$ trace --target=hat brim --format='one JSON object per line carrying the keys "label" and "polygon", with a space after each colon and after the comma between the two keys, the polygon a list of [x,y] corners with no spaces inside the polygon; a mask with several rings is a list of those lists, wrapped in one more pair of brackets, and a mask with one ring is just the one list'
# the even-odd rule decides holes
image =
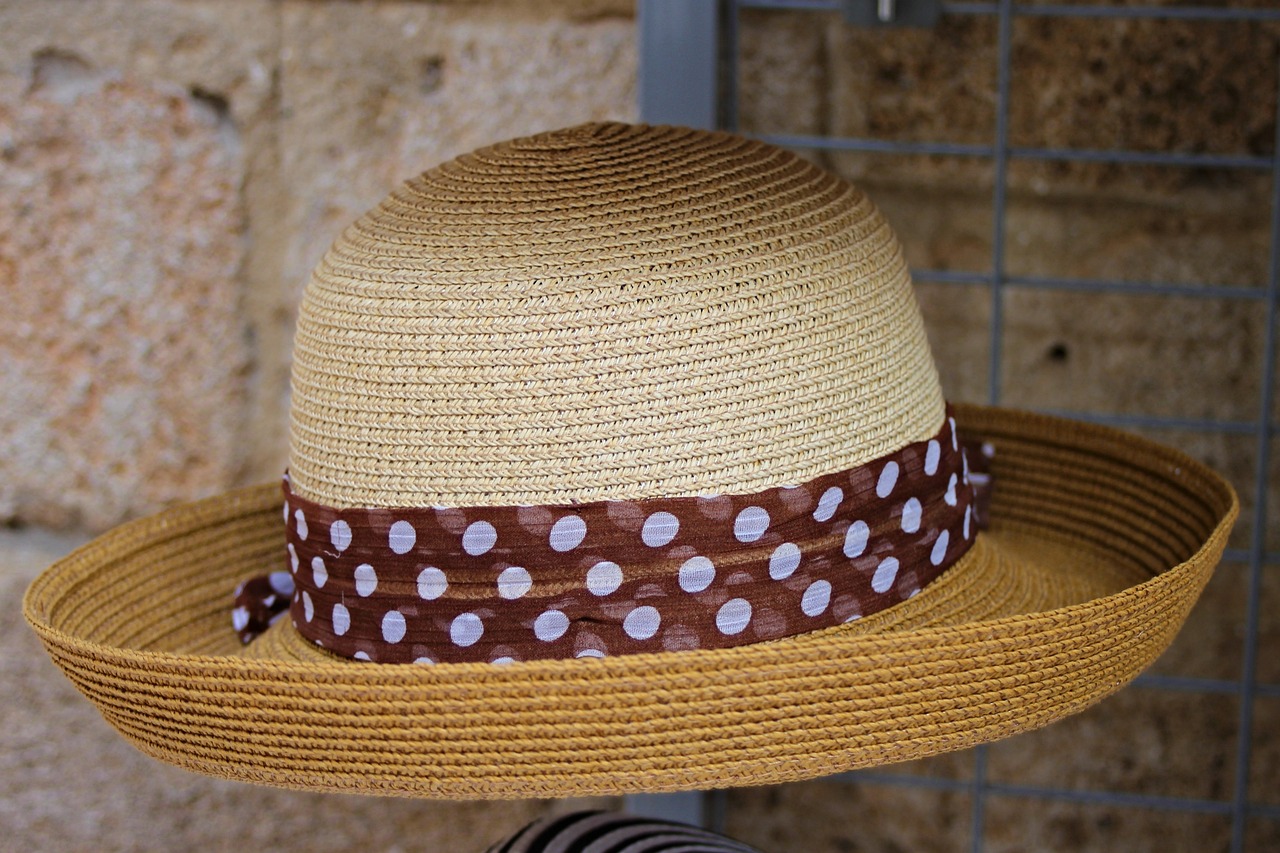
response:
{"label": "hat brim", "polygon": [[870,617],[823,631],[728,649],[511,664],[381,665],[337,660],[303,642],[284,620],[248,647],[242,647],[229,624],[229,592],[243,577],[275,568],[283,558],[278,485],[254,487],[179,507],[121,526],[48,568],[28,589],[23,610],[53,658],[110,723],[148,755],[206,774],[295,789],[460,799],[582,796],[780,783],[960,749],[1042,726],[1081,710],[1125,685],[1167,647],[1217,564],[1239,507],[1234,492],[1221,477],[1181,453],[1112,429],[1001,409],[959,406],[961,431],[996,445],[990,525],[965,557],[913,599]]}

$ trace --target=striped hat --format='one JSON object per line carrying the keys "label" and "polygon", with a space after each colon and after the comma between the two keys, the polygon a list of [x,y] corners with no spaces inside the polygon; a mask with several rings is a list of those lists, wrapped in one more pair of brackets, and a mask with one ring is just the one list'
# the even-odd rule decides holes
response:
{"label": "striped hat", "polygon": [[216,496],[119,527],[49,568],[28,590],[24,611],[55,661],[113,725],[148,754],[211,775],[294,788],[432,797],[544,797],[768,784],[955,750],[1044,725],[1086,707],[1130,681],[1171,642],[1221,554],[1238,502],[1223,479],[1186,455],[1108,428],[944,400],[901,249],[886,221],[860,190],[784,150],[731,135],[678,128],[593,124],[502,143],[447,162],[407,182],[341,234],[314,272],[302,300],[294,349],[289,464],[284,481]]}
{"label": "striped hat", "polygon": [[615,813],[584,811],[561,816],[544,817],[529,824],[506,839],[491,846],[485,853],[762,853],[756,849],[713,832],[679,823]]}

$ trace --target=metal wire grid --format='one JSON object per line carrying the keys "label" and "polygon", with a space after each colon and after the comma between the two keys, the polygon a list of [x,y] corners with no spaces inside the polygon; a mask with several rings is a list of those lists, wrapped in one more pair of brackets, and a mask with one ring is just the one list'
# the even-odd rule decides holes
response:
{"label": "metal wire grid", "polygon": [[[1148,688],[1239,697],[1233,798],[1220,800],[1004,784],[988,781],[986,748],[975,748],[972,780],[955,780],[867,771],[844,774],[859,783],[969,792],[972,804],[971,850],[983,848],[985,800],[991,794],[1037,799],[1230,816],[1232,853],[1244,850],[1247,817],[1280,820],[1280,806],[1249,802],[1248,790],[1255,698],[1280,696],[1280,684],[1257,682],[1259,604],[1263,566],[1280,564],[1280,555],[1265,550],[1270,439],[1280,433],[1272,417],[1275,390],[1276,310],[1280,295],[1280,103],[1276,104],[1277,134],[1270,157],[1135,151],[1018,147],[1009,144],[1012,28],[1014,17],[1181,20],[1230,22],[1280,21],[1280,8],[1251,8],[1064,5],[1016,5],[1011,0],[942,3],[943,15],[995,16],[997,23],[997,83],[994,140],[989,146],[945,142],[907,143],[874,139],[772,134],[759,137],[786,147],[814,150],[969,157],[990,160],[994,166],[992,254],[990,273],[912,269],[916,281],[989,287],[991,315],[987,377],[989,403],[1001,403],[1004,298],[1007,288],[1255,301],[1266,315],[1257,419],[1245,421],[1068,411],[1054,413],[1124,427],[1166,429],[1251,436],[1255,445],[1252,527],[1247,549],[1229,548],[1225,560],[1247,564],[1247,594],[1241,674],[1238,680],[1144,674],[1136,683]],[[1005,235],[1009,162],[1013,160],[1075,162],[1266,171],[1271,177],[1269,254],[1265,287],[1011,275],[1005,271]],[[737,85],[739,13],[745,9],[838,13],[842,0],[640,0],[641,60],[640,99],[643,119],[737,129],[739,96]],[[634,798],[629,805],[636,810],[723,826],[726,798],[723,791],[705,797]]]}

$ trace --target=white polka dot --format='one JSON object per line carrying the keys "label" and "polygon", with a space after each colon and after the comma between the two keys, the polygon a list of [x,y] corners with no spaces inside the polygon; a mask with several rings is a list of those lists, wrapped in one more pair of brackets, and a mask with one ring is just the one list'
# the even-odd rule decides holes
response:
{"label": "white polka dot", "polygon": [[323,588],[327,582],[328,578],[327,568],[322,558],[316,556],[312,561],[312,567],[314,584],[318,588]]}
{"label": "white polka dot", "polygon": [[641,537],[644,544],[650,547],[659,547],[667,545],[676,537],[679,527],[679,520],[669,512],[658,512],[652,514],[645,520],[641,533]]}
{"label": "white polka dot", "polygon": [[576,653],[575,657],[581,659],[602,659],[606,657],[605,653],[600,650],[592,648],[587,648]]}
{"label": "white polka dot", "polygon": [[731,636],[742,632],[748,625],[751,619],[752,609],[749,602],[741,598],[727,600],[719,609],[716,616],[716,624],[719,631],[723,634]]}
{"label": "white polka dot", "polygon": [[972,504],[966,508],[963,525],[963,538],[967,541],[970,537],[970,527],[972,512]]}
{"label": "white polka dot", "polygon": [[857,520],[851,525],[846,533],[843,549],[843,553],[850,559],[860,556],[865,550],[868,543],[870,531],[868,526],[863,520]]}
{"label": "white polka dot", "polygon": [[392,524],[389,530],[388,539],[389,548],[395,553],[402,555],[408,553],[416,543],[416,530],[408,521],[400,520]]}
{"label": "white polka dot", "polygon": [[501,656],[491,661],[491,664],[498,665],[507,665],[515,662],[515,659],[509,656]]}
{"label": "white polka dot", "polygon": [[291,569],[293,573],[296,573],[299,567],[299,558],[292,543],[290,543],[286,546],[290,556]]}
{"label": "white polka dot", "polygon": [[331,542],[335,549],[340,553],[346,550],[352,542],[352,533],[349,525],[345,520],[339,519],[334,522],[330,527],[329,532]]}
{"label": "white polka dot", "polygon": [[937,566],[941,564],[945,557],[949,539],[949,532],[946,530],[942,530],[933,546],[930,556],[931,565]]}
{"label": "white polka dot", "polygon": [[957,482],[956,474],[952,474],[949,481],[947,490],[944,496],[944,500],[948,506],[956,506],[957,500],[956,490]]}
{"label": "white polka dot", "polygon": [[532,583],[530,573],[521,566],[509,566],[498,576],[497,585],[499,594],[502,598],[510,600],[518,599],[527,593],[531,588]]}
{"label": "white polka dot", "polygon": [[876,490],[877,496],[882,499],[887,497],[891,493],[897,482],[899,471],[899,467],[897,463],[891,460],[883,468],[877,483]]}
{"label": "white polka dot", "polygon": [[589,569],[586,578],[587,589],[596,596],[603,596],[611,594],[619,588],[623,580],[622,571],[618,564],[608,561],[602,561],[597,563]]}
{"label": "white polka dot", "polygon": [[921,517],[921,504],[917,498],[911,497],[904,503],[901,518],[901,527],[904,532],[909,533],[914,533],[918,531],[920,527]]}
{"label": "white polka dot", "polygon": [[355,588],[358,595],[362,597],[367,597],[373,593],[377,586],[377,577],[374,568],[368,564],[360,564],[354,571]]}
{"label": "white polka dot", "polygon": [[311,598],[308,592],[304,591],[302,594],[302,598],[304,609],[304,620],[309,623],[313,620],[314,614],[314,606]]}
{"label": "white polka dot", "polygon": [[281,571],[276,571],[269,574],[268,579],[269,585],[277,594],[285,596],[291,596],[295,590],[295,585],[292,577],[289,572]]}
{"label": "white polka dot", "polygon": [[480,639],[484,632],[484,625],[479,616],[470,612],[466,612],[459,615],[452,620],[450,627],[450,638],[455,645],[465,648],[473,645]]}
{"label": "white polka dot", "polygon": [[623,627],[626,634],[635,640],[648,640],[657,633],[661,621],[659,611],[651,606],[642,606],[634,609],[624,618]]}
{"label": "white polka dot", "polygon": [[783,580],[790,576],[799,566],[802,555],[800,548],[793,543],[787,542],[777,547],[770,556],[769,569],[770,577],[775,580]]}
{"label": "white polka dot", "polygon": [[539,615],[535,621],[534,628],[535,636],[546,643],[556,640],[563,636],[569,627],[569,619],[563,612],[556,610],[548,610]]}
{"label": "white polka dot", "polygon": [[232,622],[234,630],[238,632],[243,631],[249,623],[250,615],[246,607],[241,606],[235,608],[232,612]]}
{"label": "white polka dot", "polygon": [[399,642],[404,638],[406,631],[406,622],[404,617],[398,610],[391,610],[384,615],[381,626],[383,638],[387,643],[394,644]]}
{"label": "white polka dot", "polygon": [[305,541],[308,536],[308,526],[303,510],[299,509],[295,511],[296,528],[299,538]]}
{"label": "white polka dot", "polygon": [[549,545],[554,551],[562,553],[572,550],[581,544],[587,532],[587,526],[581,518],[575,515],[567,515],[555,522],[550,531],[549,538]]}
{"label": "white polka dot", "polygon": [[679,570],[679,584],[682,590],[688,593],[696,593],[705,590],[713,581],[715,577],[715,567],[711,560],[703,556],[695,556],[684,562]]}
{"label": "white polka dot", "polygon": [[414,659],[413,664],[419,664],[432,665],[437,662],[430,657],[422,656]]}
{"label": "white polka dot", "polygon": [[924,464],[924,473],[929,476],[935,475],[940,459],[940,444],[936,439],[932,439],[928,442]]}
{"label": "white polka dot", "polygon": [[893,557],[888,557],[881,561],[873,575],[871,583],[872,589],[878,593],[885,593],[892,587],[899,569],[899,561]]}
{"label": "white polka dot", "polygon": [[770,522],[770,517],[766,510],[757,506],[749,506],[737,514],[734,524],[734,535],[737,540],[744,543],[756,542],[766,531]]}
{"label": "white polka dot", "polygon": [[831,584],[825,580],[818,580],[809,585],[802,596],[801,608],[805,615],[812,617],[820,616],[826,609],[830,600],[832,589]]}
{"label": "white polka dot", "polygon": [[472,556],[482,555],[490,550],[496,542],[497,534],[493,525],[486,521],[477,521],[469,525],[465,530],[462,537],[462,546],[465,552]]}
{"label": "white polka dot", "polygon": [[367,662],[370,662],[371,660],[370,656],[364,651],[358,651],[353,654],[354,659]]}
{"label": "white polka dot", "polygon": [[813,513],[813,517],[816,521],[823,522],[828,521],[835,513],[844,496],[841,488],[833,486],[827,489],[821,496]]}
{"label": "white polka dot", "polygon": [[429,566],[423,569],[418,576],[417,581],[418,595],[425,600],[434,600],[439,598],[445,591],[448,585],[444,572],[437,568]]}
{"label": "white polka dot", "polygon": [[954,450],[958,449],[958,444],[957,429],[955,419],[952,417],[948,417],[948,422],[951,432],[951,442]]}
{"label": "white polka dot", "polygon": [[350,614],[347,608],[343,604],[339,603],[334,605],[332,617],[333,627],[334,633],[339,636],[345,635],[350,627]]}
{"label": "white polka dot", "polygon": [[[289,518],[289,506],[287,501],[285,501],[283,507],[283,519],[286,525],[287,525]],[[287,483],[287,477],[286,480]]]}

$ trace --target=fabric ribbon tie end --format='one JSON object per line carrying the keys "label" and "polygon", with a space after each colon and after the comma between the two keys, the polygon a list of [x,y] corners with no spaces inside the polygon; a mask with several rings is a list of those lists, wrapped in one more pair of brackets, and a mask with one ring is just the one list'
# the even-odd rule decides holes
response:
{"label": "fabric ribbon tie end", "polygon": [[239,584],[235,589],[232,616],[232,626],[243,644],[249,644],[286,613],[295,590],[294,581],[289,572],[283,570],[253,577]]}

